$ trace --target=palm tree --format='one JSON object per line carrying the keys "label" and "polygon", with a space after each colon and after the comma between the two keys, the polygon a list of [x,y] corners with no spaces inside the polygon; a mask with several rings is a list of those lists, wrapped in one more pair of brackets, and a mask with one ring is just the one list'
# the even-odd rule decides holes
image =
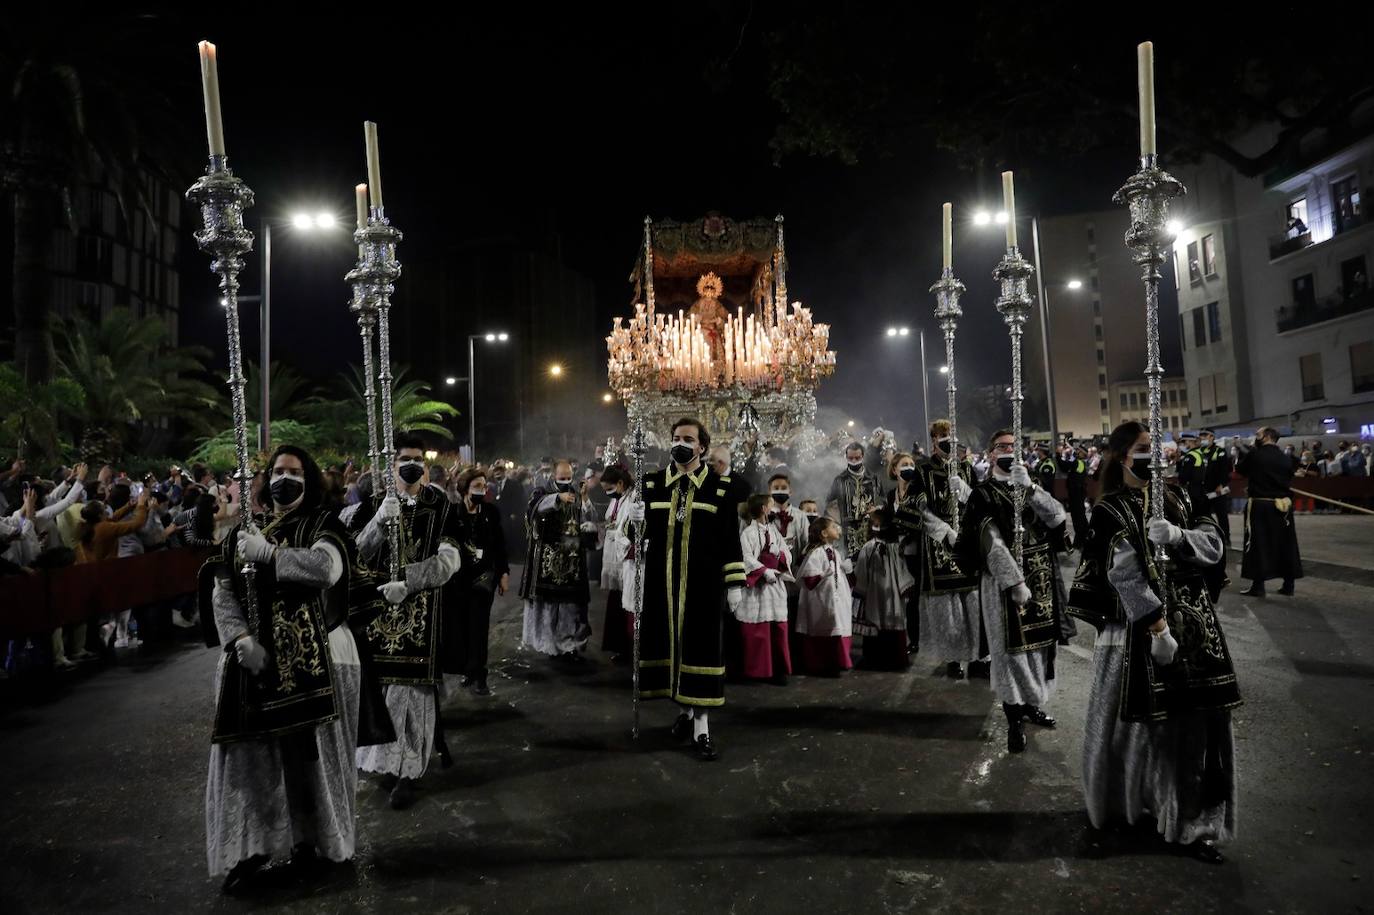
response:
{"label": "palm tree", "polygon": [[162,164],[182,158],[167,151],[181,146],[181,123],[164,91],[166,69],[155,50],[164,43],[149,40],[150,17],[83,12],[73,17],[69,9],[53,6],[33,17],[27,28],[0,29],[0,185],[0,189],[14,199],[13,305],[15,317],[15,357],[21,374],[31,382],[47,382],[53,377],[55,354],[51,323],[52,289],[50,258],[54,234],[64,223],[74,232],[73,192],[82,185],[99,184],[113,192],[124,216],[140,210],[153,222],[147,194],[147,176],[171,180]]}
{"label": "palm tree", "polygon": [[206,418],[220,407],[221,392],[204,380],[209,351],[200,347],[167,347],[167,327],[155,315],[136,319],[126,309],[115,309],[94,328],[71,321],[59,326],[58,365],[62,372],[86,392],[80,448],[84,457],[117,458],[132,434],[153,432],[163,420],[184,419],[194,430],[209,431],[214,423]]}
{"label": "palm tree", "polygon": [[[361,367],[355,365],[338,376],[337,386],[342,396],[326,396],[311,398],[303,405],[302,413],[323,432],[325,437],[339,452],[362,456],[367,449],[364,383]],[[443,424],[445,419],[460,415],[459,410],[451,404],[431,397],[429,383],[407,378],[408,368],[402,366],[395,368],[393,382],[393,425],[396,431],[427,432],[451,441],[453,433]]]}
{"label": "palm tree", "polygon": [[[289,365],[278,360],[272,360],[270,380],[270,413],[273,424],[280,420],[307,421],[310,405],[317,399],[316,384],[303,376]],[[257,362],[246,359],[244,366],[246,419],[252,427],[260,422],[261,402],[261,373]],[[216,419],[218,425],[232,424],[232,415],[230,403],[227,396],[221,400]]]}
{"label": "palm tree", "polygon": [[79,416],[84,406],[84,391],[68,378],[59,377],[48,383],[27,383],[12,363],[0,364],[0,451],[27,459],[33,464],[42,466],[59,459],[66,447],[61,432],[64,421]]}

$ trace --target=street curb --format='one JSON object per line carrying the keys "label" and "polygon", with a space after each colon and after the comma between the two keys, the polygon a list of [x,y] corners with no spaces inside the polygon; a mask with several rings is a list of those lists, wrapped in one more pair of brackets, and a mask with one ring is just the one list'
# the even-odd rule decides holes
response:
{"label": "street curb", "polygon": [[[1374,587],[1374,570],[1306,559],[1302,560],[1303,577],[1314,578],[1367,587]],[[1243,550],[1232,547],[1228,550],[1237,563],[1242,562]]]}

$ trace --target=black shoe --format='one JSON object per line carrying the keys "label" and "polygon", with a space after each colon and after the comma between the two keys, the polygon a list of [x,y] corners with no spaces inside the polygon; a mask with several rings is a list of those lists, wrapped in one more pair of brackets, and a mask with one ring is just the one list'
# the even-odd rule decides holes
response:
{"label": "black shoe", "polygon": [[1048,715],[1039,707],[1026,705],[1022,707],[1024,711],[1023,716],[1024,720],[1042,727],[1051,729],[1055,728],[1057,724],[1056,719]]}
{"label": "black shoe", "polygon": [[968,674],[970,678],[990,679],[990,661],[974,661],[969,663]]}
{"label": "black shoe", "polygon": [[309,871],[321,867],[325,860],[320,858],[314,846],[310,843],[302,842],[293,848],[290,860],[290,866],[293,870],[302,871]]}
{"label": "black shoe", "polygon": [[690,739],[692,732],[692,718],[685,713],[681,713],[677,718],[671,728],[671,736],[675,739],[680,741]]}
{"label": "black shoe", "polygon": [[390,797],[390,806],[395,810],[403,810],[413,805],[415,798],[415,793],[412,780],[408,778],[400,778],[391,792]]}
{"label": "black shoe", "polygon": [[778,686],[786,686],[788,683],[788,674],[779,673],[771,678],[769,682],[773,685]]}
{"label": "black shoe", "polygon": [[1293,585],[1286,585],[1280,588],[1277,593],[1283,596],[1294,596],[1295,592]]}
{"label": "black shoe", "polygon": [[460,681],[460,688],[468,688],[473,685],[474,680],[471,676],[463,676]]}
{"label": "black shoe", "polygon": [[440,768],[446,770],[452,768],[453,764],[453,760],[445,739],[441,738],[437,742],[437,749],[440,761]]}
{"label": "black shoe", "polygon": [[948,678],[956,680],[961,680],[965,678],[965,674],[963,669],[959,662],[950,662],[946,669]]}
{"label": "black shoe", "polygon": [[244,891],[252,877],[270,861],[269,855],[255,855],[237,863],[226,876],[221,886],[222,892],[228,895],[236,895]]}
{"label": "black shoe", "polygon": [[474,695],[481,697],[489,697],[492,693],[487,683],[485,678],[478,681],[474,691]]}
{"label": "black shoe", "polygon": [[1008,724],[1008,736],[1007,745],[1009,753],[1015,754],[1025,751],[1028,742],[1022,725],[1023,707],[1006,703],[1002,704]]}
{"label": "black shoe", "polygon": [[1249,587],[1239,592],[1241,596],[1260,598],[1265,598],[1265,592],[1263,588],[1253,584]]}
{"label": "black shoe", "polygon": [[1199,840],[1182,847],[1182,852],[1202,862],[1214,865],[1220,865],[1225,863],[1225,857],[1210,841]]}
{"label": "black shoe", "polygon": [[694,740],[694,748],[697,758],[702,761],[715,761],[720,755],[709,734],[704,734]]}
{"label": "black shoe", "polygon": [[381,788],[389,792],[396,787],[398,780],[398,775],[388,773],[381,776],[379,782]]}

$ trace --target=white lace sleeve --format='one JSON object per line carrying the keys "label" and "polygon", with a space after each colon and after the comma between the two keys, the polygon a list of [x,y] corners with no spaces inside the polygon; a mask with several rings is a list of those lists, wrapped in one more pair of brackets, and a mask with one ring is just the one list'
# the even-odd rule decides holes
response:
{"label": "white lace sleeve", "polygon": [[461,565],[461,555],[456,547],[447,542],[441,542],[435,555],[419,562],[409,564],[405,568],[405,582],[410,593],[442,586],[458,571]]}
{"label": "white lace sleeve", "polygon": [[1136,552],[1129,542],[1123,539],[1113,552],[1111,563],[1107,573],[1108,581],[1117,593],[1124,611],[1133,623],[1160,608],[1161,601],[1150,588],[1143,572]]}
{"label": "white lace sleeve", "polygon": [[343,572],[343,561],[336,546],[326,539],[320,539],[308,548],[276,548],[274,561],[275,573],[280,580],[304,584],[321,589],[331,587],[339,581]]}
{"label": "white lace sleeve", "polygon": [[1007,548],[994,524],[986,524],[981,543],[985,560],[986,569],[996,583],[998,590],[1004,591],[1024,582],[1024,575]]}

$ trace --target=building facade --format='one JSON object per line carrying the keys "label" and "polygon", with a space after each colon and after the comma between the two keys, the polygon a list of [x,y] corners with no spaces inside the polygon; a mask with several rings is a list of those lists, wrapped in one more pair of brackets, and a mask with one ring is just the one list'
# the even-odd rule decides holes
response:
{"label": "building facade", "polygon": [[[1113,383],[1110,392],[1111,407],[1110,422],[1113,427],[1124,422],[1133,421],[1149,424],[1149,400],[1148,381],[1143,378]],[[1190,424],[1191,412],[1189,401],[1189,389],[1186,379],[1181,376],[1161,378],[1161,427],[1166,437],[1177,439]]]}
{"label": "building facade", "polygon": [[[1214,158],[1177,171],[1190,193],[1173,211],[1183,226],[1174,244],[1185,374],[1195,409],[1193,423],[1248,431],[1258,425],[1272,425],[1291,434],[1344,433],[1355,435],[1374,422],[1374,292],[1369,283],[1369,267],[1374,261],[1374,228],[1366,211],[1374,187],[1374,103],[1354,115],[1351,129],[1339,135],[1322,132],[1309,138],[1287,162],[1263,177],[1247,178]],[[1256,129],[1238,142],[1241,151],[1253,154],[1273,144],[1275,128]]]}

